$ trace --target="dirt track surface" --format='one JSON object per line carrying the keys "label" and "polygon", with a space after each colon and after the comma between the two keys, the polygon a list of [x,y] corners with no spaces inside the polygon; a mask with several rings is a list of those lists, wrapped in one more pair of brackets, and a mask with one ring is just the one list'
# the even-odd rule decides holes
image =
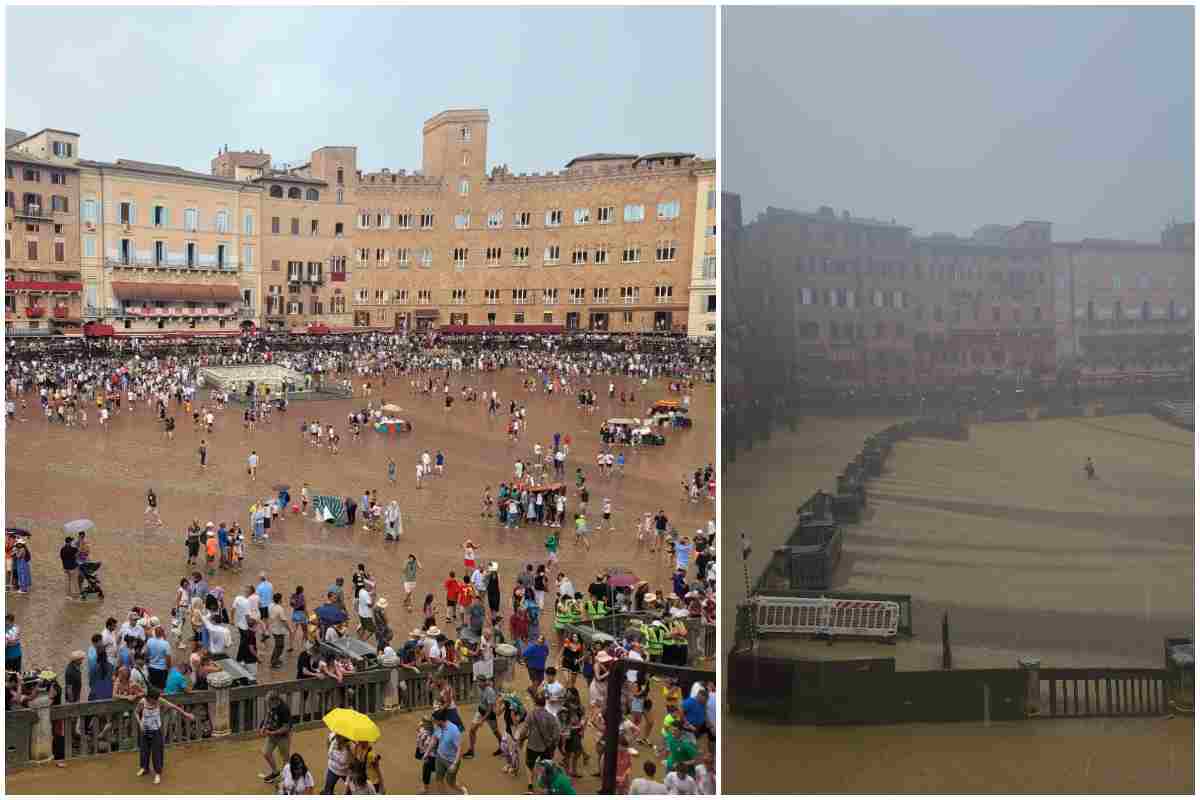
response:
{"label": "dirt track surface", "polygon": [[[396,544],[356,527],[336,529],[291,515],[265,548],[247,544],[247,564],[240,575],[222,571],[208,581],[225,588],[227,601],[262,569],[285,599],[298,584],[304,585],[311,610],[338,574],[348,579],[359,561],[366,563],[390,603],[388,619],[399,637],[417,624],[424,593],[433,592],[444,609],[442,583],[451,569],[463,572],[461,543],[469,537],[482,546],[478,558],[498,561],[506,610],[517,568],[544,561],[545,528],[506,531],[480,516],[482,489],[511,478],[516,457],[531,457],[534,436],[546,446],[556,431],[572,436],[567,472],[582,464],[587,475],[594,518],[604,497],[612,497],[616,532],[594,532],[590,553],[577,546],[565,527],[559,561],[581,591],[596,572],[608,566],[627,566],[656,587],[670,585],[667,560],[635,551],[634,524],[643,512],[663,509],[681,532],[702,527],[715,513],[711,503],[689,504],[678,485],[683,473],[714,461],[715,387],[699,385],[692,402],[694,428],[670,433],[666,446],[629,451],[625,477],[600,479],[594,465],[602,421],[611,416],[642,416],[650,402],[668,396],[661,382],[637,387],[638,407],[607,400],[608,376],[595,378],[598,408],[591,417],[577,410],[573,396],[548,398],[521,390],[522,372],[451,377],[452,393],[467,381],[483,390],[497,389],[504,412],[511,398],[527,405],[529,428],[516,446],[508,442],[505,413],[489,418],[485,404],[457,402],[445,412],[440,399],[410,394],[409,380],[391,381],[382,396],[401,405],[416,427],[412,434],[384,435],[366,429],[356,444],[345,427],[346,415],[367,401],[301,401],[252,434],[244,431],[236,404],[217,416],[206,472],[199,468],[197,449],[201,437],[179,407],[175,440],[168,443],[144,402],[131,415],[127,408],[102,432],[91,408],[88,430],[46,424],[30,407],[29,420],[6,428],[6,524],[32,526],[34,592],[5,597],[22,628],[25,666],[62,670],[71,651],[85,648],[110,614],[120,620],[132,605],[147,605],[165,621],[180,579],[187,573],[184,529],[192,519],[247,523],[249,505],[277,483],[291,484],[294,499],[306,479],[314,491],[359,497],[364,488],[377,489],[383,504],[397,498],[403,511],[404,537]],[[104,602],[66,600],[59,557],[62,522],[83,516],[97,522],[93,555],[103,563]],[[300,421],[315,416],[336,426],[343,438],[340,455],[312,448],[299,434]],[[415,487],[415,466],[423,448],[446,452],[447,474]],[[401,568],[410,550],[422,561],[413,614],[404,613]],[[165,529],[149,531],[142,521],[148,487],[157,491]],[[262,681],[294,678],[295,653],[278,672],[267,669],[268,647],[260,648]],[[260,455],[259,479],[250,482],[245,461],[253,447]],[[398,464],[398,483],[389,486],[385,466],[390,455]],[[614,379],[618,391],[632,387],[633,379]]]}

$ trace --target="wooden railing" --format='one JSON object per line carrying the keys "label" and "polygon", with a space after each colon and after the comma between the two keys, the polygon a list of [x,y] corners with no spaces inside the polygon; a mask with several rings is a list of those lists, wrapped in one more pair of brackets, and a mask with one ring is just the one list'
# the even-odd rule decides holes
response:
{"label": "wooden railing", "polygon": [[[167,710],[163,716],[166,745],[172,745],[232,735],[254,734],[265,717],[267,695],[272,691],[283,694],[291,710],[295,727],[318,727],[329,710],[344,707],[353,708],[373,717],[433,707],[436,697],[434,669],[424,667],[414,670],[394,665],[348,675],[340,684],[332,679],[310,679],[206,690],[166,696],[169,701],[194,715],[193,721]],[[137,750],[137,724],[133,713],[136,702],[127,700],[104,700],[6,712],[6,767],[47,760],[52,756],[54,726],[61,721],[64,734],[64,759]],[[459,703],[467,708],[478,694],[470,665],[440,676],[448,679]],[[505,675],[512,667],[506,659],[496,659],[496,676]]]}
{"label": "wooden railing", "polygon": [[1042,715],[1057,717],[1116,716],[1155,716],[1169,713],[1168,702],[1172,677],[1166,669],[1041,669],[1038,674]]}

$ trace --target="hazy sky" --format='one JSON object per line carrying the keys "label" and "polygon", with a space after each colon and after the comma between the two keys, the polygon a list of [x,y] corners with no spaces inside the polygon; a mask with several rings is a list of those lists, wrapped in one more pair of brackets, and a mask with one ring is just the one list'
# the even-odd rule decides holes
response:
{"label": "hazy sky", "polygon": [[360,169],[421,169],[421,124],[436,113],[453,107],[486,107],[490,110],[489,165],[507,163],[515,173],[561,169],[572,156],[598,151],[642,153],[675,149],[715,156],[715,11],[710,8],[552,9],[399,8],[120,9],[7,8],[7,126],[30,132],[50,126],[81,133],[81,156],[99,160],[127,158],[172,164],[206,172],[219,148],[267,150],[276,162],[300,163],[322,145],[357,145]]}
{"label": "hazy sky", "polygon": [[723,189],[742,193],[746,222],[768,205],[809,211],[827,205],[912,226],[919,236],[941,231],[967,235],[983,224],[1042,219],[1053,222],[1055,240],[1110,236],[1155,241],[1169,218],[1193,219],[1194,145],[1193,17],[1191,9],[873,9],[731,7],[723,10]]}

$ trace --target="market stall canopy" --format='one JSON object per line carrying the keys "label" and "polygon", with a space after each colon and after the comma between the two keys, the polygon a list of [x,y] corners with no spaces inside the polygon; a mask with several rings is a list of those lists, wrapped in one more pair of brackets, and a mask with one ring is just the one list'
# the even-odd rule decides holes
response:
{"label": "market stall canopy", "polygon": [[241,290],[237,284],[144,283],[138,282],[113,282],[112,287],[115,297],[122,299],[177,301],[198,301],[241,302]]}

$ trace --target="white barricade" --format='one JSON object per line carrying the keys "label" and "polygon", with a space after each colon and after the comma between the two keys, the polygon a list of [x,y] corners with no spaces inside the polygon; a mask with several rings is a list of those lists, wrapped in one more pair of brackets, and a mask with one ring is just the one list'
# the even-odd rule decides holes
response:
{"label": "white barricade", "polygon": [[900,612],[899,604],[893,601],[757,596],[754,600],[756,627],[762,633],[783,633],[840,636],[856,636],[878,638],[894,638],[897,634]]}

